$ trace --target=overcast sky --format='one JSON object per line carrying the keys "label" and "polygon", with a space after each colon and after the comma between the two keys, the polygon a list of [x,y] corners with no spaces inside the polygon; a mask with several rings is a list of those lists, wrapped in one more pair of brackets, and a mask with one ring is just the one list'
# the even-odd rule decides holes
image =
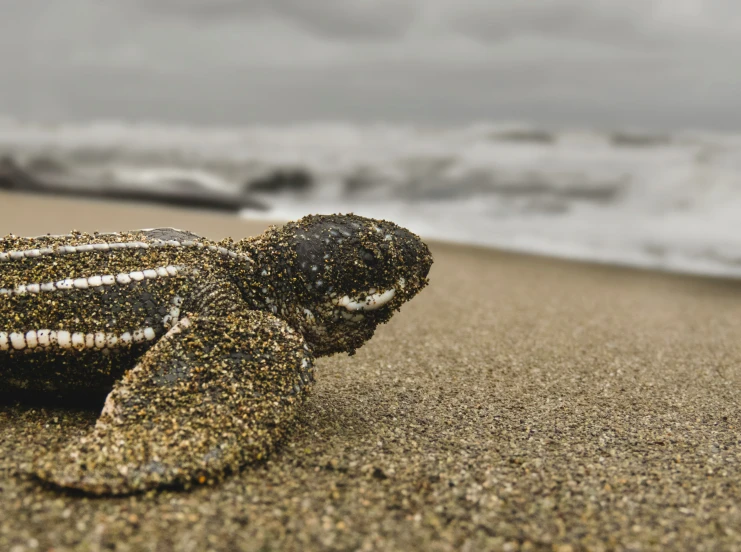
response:
{"label": "overcast sky", "polygon": [[0,0],[0,113],[42,121],[110,118],[215,124],[278,123],[312,120],[393,121],[443,124],[487,120],[578,126],[741,129],[741,0],[31,0]]}

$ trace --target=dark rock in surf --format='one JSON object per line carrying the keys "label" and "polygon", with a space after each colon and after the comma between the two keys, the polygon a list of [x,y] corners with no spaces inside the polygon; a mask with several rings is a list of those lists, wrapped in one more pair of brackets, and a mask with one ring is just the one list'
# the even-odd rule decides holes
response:
{"label": "dark rock in surf", "polygon": [[314,186],[313,176],[307,171],[303,169],[278,169],[246,184],[245,189],[251,192],[271,193],[292,192],[305,192],[310,190]]}

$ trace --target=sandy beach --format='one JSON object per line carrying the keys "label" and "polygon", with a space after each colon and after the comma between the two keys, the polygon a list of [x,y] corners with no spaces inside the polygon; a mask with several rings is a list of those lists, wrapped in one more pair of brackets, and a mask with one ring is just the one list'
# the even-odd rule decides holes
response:
{"label": "sandy beach", "polygon": [[[741,550],[741,415],[737,406],[741,385],[741,283],[541,258],[432,242],[435,263],[430,274],[431,284],[353,357],[337,356],[318,362],[316,384],[291,439],[264,464],[248,467],[219,486],[112,499],[92,499],[49,490],[20,475],[36,453],[84,431],[96,419],[97,412],[12,404],[0,406],[0,550],[186,550],[576,550]],[[194,211],[0,194],[0,234],[36,235],[81,230],[106,231],[173,226],[215,238],[239,238],[261,232],[267,224]]]}

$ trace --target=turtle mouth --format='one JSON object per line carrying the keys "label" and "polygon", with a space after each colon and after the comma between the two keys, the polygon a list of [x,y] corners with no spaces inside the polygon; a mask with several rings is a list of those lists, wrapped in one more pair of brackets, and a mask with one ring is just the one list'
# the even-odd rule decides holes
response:
{"label": "turtle mouth", "polygon": [[385,288],[379,288],[373,287],[364,292],[353,296],[347,295],[333,299],[332,303],[336,306],[344,309],[350,313],[359,313],[378,310],[392,302],[393,299],[401,296],[403,302],[407,291],[407,280],[403,277],[398,279],[393,287]]}
{"label": "turtle mouth", "polygon": [[389,303],[394,297],[396,293],[396,289],[392,287],[384,291],[380,291],[375,288],[369,289],[367,293],[354,297],[346,295],[335,300],[335,304],[339,307],[343,307],[350,312],[361,312],[377,310]]}

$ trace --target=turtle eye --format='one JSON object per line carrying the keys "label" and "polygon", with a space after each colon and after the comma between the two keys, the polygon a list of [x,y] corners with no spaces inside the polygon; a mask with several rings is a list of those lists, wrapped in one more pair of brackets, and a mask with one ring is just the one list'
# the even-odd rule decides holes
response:
{"label": "turtle eye", "polygon": [[361,248],[360,256],[364,263],[369,266],[374,266],[378,263],[376,256],[369,250],[365,248]]}

